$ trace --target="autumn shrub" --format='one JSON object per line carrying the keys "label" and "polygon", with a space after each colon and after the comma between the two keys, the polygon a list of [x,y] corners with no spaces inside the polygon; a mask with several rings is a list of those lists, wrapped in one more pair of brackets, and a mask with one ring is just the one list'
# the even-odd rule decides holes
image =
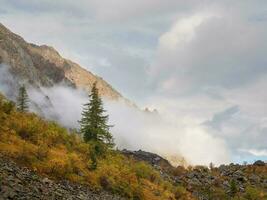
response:
{"label": "autumn shrub", "polygon": [[4,96],[0,94],[0,108],[4,113],[9,114],[14,110],[15,110],[15,103],[11,101],[8,101]]}
{"label": "autumn shrub", "polygon": [[181,186],[177,186],[175,190],[175,194],[174,192],[175,196],[175,199],[180,200],[180,199],[183,200],[184,199],[185,200],[187,198],[187,194],[188,194],[185,188]]}
{"label": "autumn shrub", "polygon": [[130,198],[132,198],[135,189],[138,185],[139,184],[136,176],[134,172],[129,165],[124,165],[123,159],[119,156],[113,155],[109,155],[107,159],[104,159],[99,161],[99,165],[96,171],[94,171],[96,176],[98,176],[98,179],[101,186],[106,188],[114,193],[121,194]]}
{"label": "autumn shrub", "polygon": [[135,188],[134,187],[132,199],[135,200],[141,200],[145,199],[144,194],[144,192],[141,186],[140,185],[138,186]]}
{"label": "autumn shrub", "polygon": [[22,141],[18,147],[18,151],[16,155],[17,160],[20,160],[18,161],[24,164],[30,164],[34,162],[35,162],[36,158],[36,151],[37,147],[33,145],[29,144],[26,142]]}
{"label": "autumn shrub", "polygon": [[4,113],[9,114],[13,111],[14,111],[15,107],[15,103],[13,102],[4,102],[2,106],[2,109]]}
{"label": "autumn shrub", "polygon": [[137,162],[136,164],[135,162],[134,168],[136,175],[139,178],[148,179],[152,182],[156,181],[159,176],[159,174],[154,171],[151,166],[150,166],[143,162]]}
{"label": "autumn shrub", "polygon": [[84,143],[81,137],[77,134],[71,133],[64,128],[53,122],[45,120],[32,113],[22,113],[18,112],[14,109],[13,104],[0,95],[0,154],[10,158],[17,162],[34,170],[43,175],[48,176],[53,179],[66,179],[87,185],[95,190],[104,189],[131,199],[141,200],[146,199],[150,200],[175,199],[175,187],[170,183],[161,178],[159,172],[149,165],[143,162],[137,162],[131,158],[127,158],[117,151],[101,148],[96,150],[100,151],[104,150],[105,154],[101,156],[97,155],[97,168],[94,170],[89,169],[93,162],[91,154],[93,148],[95,148],[95,144],[91,143]]}
{"label": "autumn shrub", "polygon": [[9,126],[17,133],[17,135],[21,137],[22,139],[27,140],[33,143],[37,144],[38,140],[40,139],[40,135],[46,127],[43,127],[45,123],[42,123],[40,119],[34,114],[27,114],[19,113],[15,113],[15,114],[11,116],[11,118],[9,122]]}
{"label": "autumn shrub", "polygon": [[38,146],[36,154],[37,159],[41,161],[45,160],[46,159],[47,159],[49,153],[49,149],[47,145],[45,144],[40,144],[42,145]]}

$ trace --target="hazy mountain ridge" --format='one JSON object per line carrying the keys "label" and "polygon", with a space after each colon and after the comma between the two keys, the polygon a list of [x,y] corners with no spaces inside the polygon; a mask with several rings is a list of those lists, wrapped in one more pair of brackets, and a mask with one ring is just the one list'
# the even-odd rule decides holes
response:
{"label": "hazy mountain ridge", "polygon": [[97,81],[100,94],[103,96],[113,100],[123,98],[121,94],[114,89],[104,80],[81,67],[77,64],[71,61],[61,57],[59,53],[52,47],[44,45],[39,46],[34,44],[27,43],[23,38],[13,33],[0,23],[0,64],[6,64],[10,66],[11,73],[23,81],[37,87],[42,86],[49,87],[59,83],[62,83],[76,88],[80,88],[90,90],[94,82]]}

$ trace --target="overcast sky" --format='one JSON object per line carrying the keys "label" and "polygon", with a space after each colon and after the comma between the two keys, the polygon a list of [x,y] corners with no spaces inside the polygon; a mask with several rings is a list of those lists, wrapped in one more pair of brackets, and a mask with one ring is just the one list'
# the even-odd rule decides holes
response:
{"label": "overcast sky", "polygon": [[267,160],[267,37],[267,0],[261,0],[167,0],[62,0],[0,0],[0,21],[13,31],[21,35],[28,41],[39,44],[45,44],[53,46],[65,57],[77,62],[89,70],[101,76],[125,96],[141,106],[149,106],[169,115],[175,120],[187,123],[201,125],[212,137],[222,139],[229,150],[235,161],[263,159]]}

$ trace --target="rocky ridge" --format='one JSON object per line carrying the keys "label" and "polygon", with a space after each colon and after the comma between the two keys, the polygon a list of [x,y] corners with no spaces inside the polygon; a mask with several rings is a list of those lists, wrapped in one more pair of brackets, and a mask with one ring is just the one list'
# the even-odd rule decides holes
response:
{"label": "rocky ridge", "polygon": [[123,99],[122,95],[114,89],[104,80],[81,67],[77,64],[67,59],[61,57],[59,53],[52,47],[45,45],[38,46],[38,45],[28,43],[21,37],[13,33],[2,24],[0,22],[0,64],[7,64],[10,68],[10,72],[18,78],[22,82],[28,83],[33,86],[38,87],[42,86],[49,87],[59,83],[77,88],[81,88],[89,91],[96,80],[100,95],[114,100]]}

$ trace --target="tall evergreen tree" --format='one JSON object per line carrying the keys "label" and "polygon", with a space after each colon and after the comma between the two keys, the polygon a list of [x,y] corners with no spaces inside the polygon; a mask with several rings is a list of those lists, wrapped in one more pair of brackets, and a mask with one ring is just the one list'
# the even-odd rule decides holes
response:
{"label": "tall evergreen tree", "polygon": [[91,142],[89,141],[97,142],[103,144],[105,144],[111,147],[114,145],[113,140],[113,138],[109,130],[111,126],[107,124],[108,122],[108,115],[103,114],[106,112],[103,107],[103,103],[99,95],[97,87],[95,82],[93,85],[92,90],[89,96],[89,102],[84,105],[84,108],[82,114],[82,119],[79,121],[80,125],[80,131],[84,138],[85,142]]}
{"label": "tall evergreen tree", "polygon": [[19,91],[17,101],[17,107],[20,112],[27,112],[29,108],[28,103],[29,105],[29,98],[28,96],[27,91],[24,85],[22,85],[19,89]]}

